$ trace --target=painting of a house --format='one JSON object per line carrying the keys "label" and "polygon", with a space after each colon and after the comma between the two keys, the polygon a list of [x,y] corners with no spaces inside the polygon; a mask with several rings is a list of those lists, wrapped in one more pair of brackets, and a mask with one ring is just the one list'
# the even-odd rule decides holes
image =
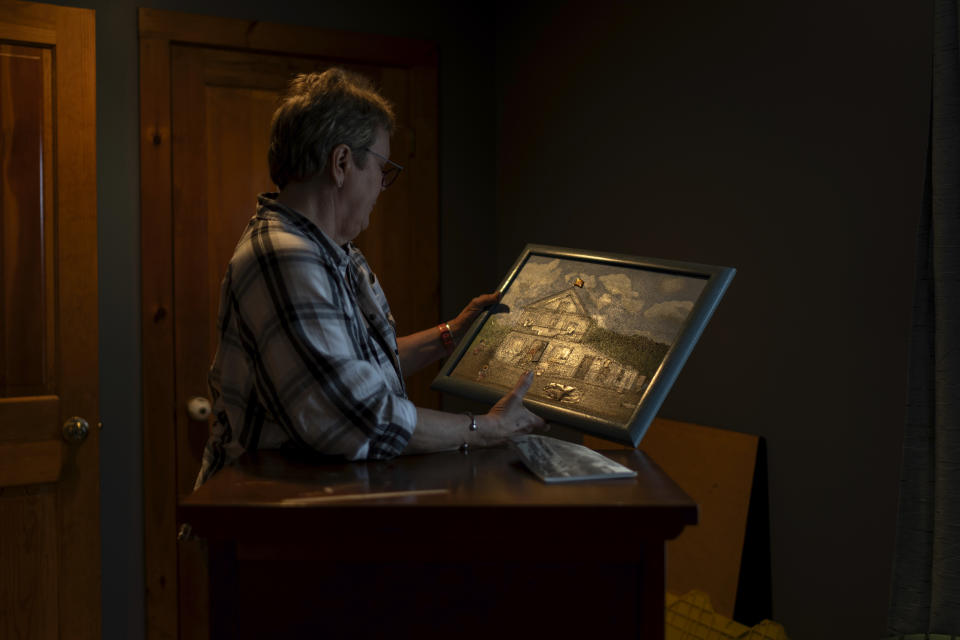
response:
{"label": "painting of a house", "polygon": [[537,375],[526,397],[612,421],[627,422],[643,396],[643,392],[663,360],[703,285],[700,280],[653,272],[630,271],[608,265],[531,257],[503,299],[505,311],[490,317],[450,375],[506,390],[512,388],[522,373],[531,369]]}
{"label": "painting of a house", "polygon": [[[639,388],[646,376],[639,376],[636,369],[609,357],[583,343],[583,339],[592,322],[578,294],[579,289],[572,288],[531,303],[523,309],[518,327],[509,333],[496,351],[495,356],[500,361],[534,369],[538,375],[559,379],[543,390],[548,395],[563,402],[576,403],[582,398],[583,388],[578,389],[573,385],[577,382],[616,389],[620,394],[637,384]],[[571,384],[562,385],[565,380]]]}

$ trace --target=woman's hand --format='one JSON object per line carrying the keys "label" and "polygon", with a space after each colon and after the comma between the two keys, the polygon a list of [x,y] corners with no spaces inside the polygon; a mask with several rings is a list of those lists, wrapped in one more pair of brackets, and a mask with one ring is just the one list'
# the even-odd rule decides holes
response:
{"label": "woman's hand", "polygon": [[[444,325],[442,324],[397,339],[399,358],[402,372],[407,376],[444,357],[449,355],[447,341],[442,339]],[[486,308],[498,302],[500,298],[500,291],[475,297],[456,317],[448,323],[454,343],[459,342],[477,316]]]}
{"label": "woman's hand", "polygon": [[455,342],[459,342],[476,318],[482,311],[498,302],[501,296],[501,292],[495,290],[495,292],[478,296],[472,299],[462,311],[454,319],[449,322],[452,335]]}
{"label": "woman's hand", "polygon": [[545,425],[545,421],[525,408],[523,404],[523,398],[531,385],[534,378],[534,371],[529,371],[519,379],[515,387],[495,404],[485,416],[487,425],[481,426],[476,433],[483,438],[486,446],[498,444],[517,434],[529,433],[537,429],[542,429]]}
{"label": "woman's hand", "polygon": [[496,403],[486,415],[476,416],[477,430],[470,431],[471,420],[465,414],[453,414],[420,407],[417,408],[417,423],[404,454],[417,454],[452,450],[459,447],[478,448],[500,445],[512,436],[530,432],[536,429],[545,429],[545,421],[523,407],[523,398],[533,381],[533,371],[522,376],[514,388]]}

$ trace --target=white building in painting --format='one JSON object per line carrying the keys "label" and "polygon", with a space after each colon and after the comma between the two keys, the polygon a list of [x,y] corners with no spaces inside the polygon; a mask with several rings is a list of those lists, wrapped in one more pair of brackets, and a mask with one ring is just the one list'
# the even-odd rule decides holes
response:
{"label": "white building in painting", "polygon": [[623,364],[584,344],[582,339],[594,321],[586,310],[578,288],[573,287],[533,302],[523,308],[517,322],[498,347],[494,357],[506,363],[524,368],[534,368],[539,376],[552,380],[548,394],[564,402],[577,402],[581,396],[585,382],[622,393],[642,384],[646,379],[634,368]]}

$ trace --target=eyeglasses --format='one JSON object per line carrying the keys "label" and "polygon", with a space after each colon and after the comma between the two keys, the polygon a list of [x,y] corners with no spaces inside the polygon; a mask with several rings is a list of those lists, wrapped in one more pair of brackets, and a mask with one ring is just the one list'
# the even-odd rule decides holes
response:
{"label": "eyeglasses", "polygon": [[385,189],[391,185],[396,179],[404,168],[404,167],[375,152],[368,148],[363,149],[386,163],[382,168],[382,189]]}

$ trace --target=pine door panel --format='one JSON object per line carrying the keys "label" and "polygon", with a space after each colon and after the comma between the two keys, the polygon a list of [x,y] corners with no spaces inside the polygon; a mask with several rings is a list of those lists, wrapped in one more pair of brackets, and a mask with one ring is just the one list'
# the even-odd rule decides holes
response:
{"label": "pine door panel", "polygon": [[0,564],[4,573],[2,592],[4,600],[0,605],[0,638],[60,638],[58,607],[59,579],[57,520],[58,502],[56,488],[49,485],[42,485],[27,491],[18,491],[13,496],[8,488],[0,500],[0,543]]}
{"label": "pine door panel", "polygon": [[53,389],[52,353],[54,334],[50,304],[55,294],[53,274],[47,262],[53,259],[53,232],[51,163],[53,135],[52,124],[51,80],[52,60],[50,48],[0,44],[0,127],[3,143],[0,147],[3,176],[2,204],[0,208],[0,244],[2,251],[0,265],[0,290],[3,294],[0,315],[0,397],[42,394]]}
{"label": "pine door panel", "polygon": [[[98,638],[100,634],[100,582],[97,372],[96,201],[93,11],[10,1],[0,4],[0,638]],[[62,425],[74,415],[85,419],[88,435],[65,442]]]}

